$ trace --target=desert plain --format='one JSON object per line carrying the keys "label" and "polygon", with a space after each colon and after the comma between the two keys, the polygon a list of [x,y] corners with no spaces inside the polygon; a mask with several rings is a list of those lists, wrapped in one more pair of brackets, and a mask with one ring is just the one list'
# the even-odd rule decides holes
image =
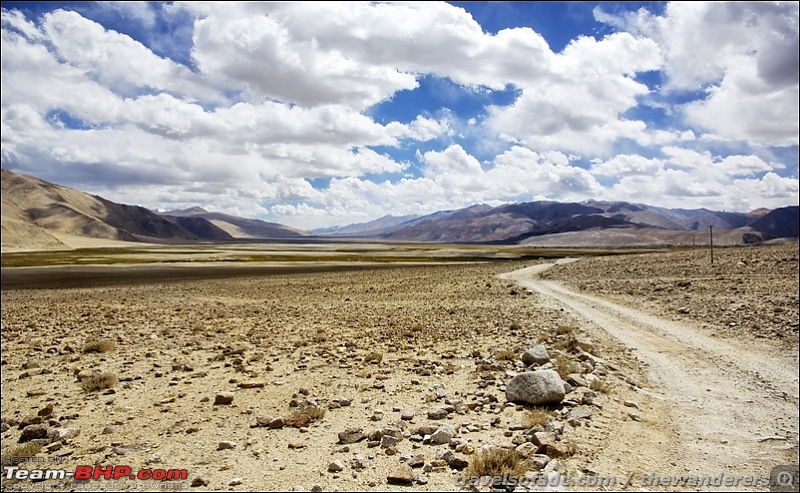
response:
{"label": "desert plain", "polygon": [[[524,251],[437,247],[404,248],[366,244],[346,251],[328,246],[296,246],[294,255],[280,256],[276,247],[226,250],[167,248],[4,254],[2,297],[2,463],[26,470],[123,465],[138,470],[186,471],[186,477],[160,481],[128,479],[34,481],[2,476],[3,491],[159,490],[274,491],[492,490],[486,486],[462,484],[477,475],[493,473],[489,460],[501,451],[514,451],[512,477],[531,479],[526,485],[497,486],[499,490],[768,491],[772,467],[798,464],[798,245],[717,248],[712,263],[707,248],[640,251]],[[522,355],[535,346],[539,355],[528,369],[554,369],[566,384],[564,400],[546,407],[507,401],[508,381],[527,369]],[[740,478],[735,485],[695,485],[690,478]]]}

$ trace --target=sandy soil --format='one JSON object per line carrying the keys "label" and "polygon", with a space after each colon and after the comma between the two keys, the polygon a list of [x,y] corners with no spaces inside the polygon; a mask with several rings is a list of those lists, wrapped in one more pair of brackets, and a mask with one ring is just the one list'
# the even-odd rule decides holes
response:
{"label": "sandy soil", "polygon": [[[734,331],[712,336],[719,328],[670,320],[627,284],[633,276],[623,269],[638,265],[659,280],[659,264],[677,265],[680,253],[644,255],[641,261],[615,264],[616,259],[586,259],[548,269],[545,282],[531,277],[533,263],[510,262],[327,272],[261,273],[255,276],[206,276],[180,280],[164,278],[118,283],[93,279],[83,284],[28,282],[24,289],[5,284],[2,293],[2,382],[3,458],[32,455],[30,442],[18,443],[25,425],[38,421],[62,439],[42,438],[35,457],[59,460],[67,471],[79,465],[128,465],[133,468],[187,469],[188,479],[170,484],[200,490],[278,490],[319,487],[325,490],[457,490],[458,461],[437,461],[441,457],[472,462],[486,445],[516,449],[532,439],[531,410],[505,401],[505,382],[524,367],[518,356],[535,342],[545,344],[553,362],[578,374],[578,381],[563,404],[547,411],[546,430],[558,430],[555,444],[568,454],[549,461],[545,472],[560,471],[569,478],[615,475],[617,489],[642,489],[641,474],[765,474],[770,464],[797,463],[797,289],[764,289],[790,313],[778,312],[775,327],[786,317],[790,325],[780,331],[785,352],[774,352],[774,342],[754,336],[743,349]],[[772,261],[771,282],[797,278],[797,247],[747,253]],[[304,426],[260,427],[274,417],[289,417],[304,405],[315,405],[325,416]],[[420,426],[451,423],[457,431],[454,441],[439,446],[416,441]],[[85,390],[79,380],[96,370],[114,374],[119,381],[109,389]],[[411,461],[417,482],[411,486],[387,485],[387,474]],[[721,293],[727,281],[711,275],[688,296],[702,300],[705,290]],[[339,433],[357,427],[378,440],[340,443]],[[91,482],[92,488],[130,488],[131,480]],[[31,481],[3,479],[3,490],[30,489]],[[83,352],[88,342],[111,341],[106,352]],[[231,392],[231,404],[215,404],[216,395]],[[558,276],[574,278],[572,289],[553,281]],[[430,417],[427,411],[440,408],[448,410],[444,418]],[[77,489],[88,485],[69,480],[58,486]],[[591,417],[569,418],[574,410],[588,411]],[[602,300],[588,291],[602,283]],[[746,320],[743,309],[728,315]],[[96,268],[113,279],[114,269]],[[754,285],[764,278],[742,276]],[[513,280],[497,276],[516,270]],[[639,303],[632,313],[625,303]]]}

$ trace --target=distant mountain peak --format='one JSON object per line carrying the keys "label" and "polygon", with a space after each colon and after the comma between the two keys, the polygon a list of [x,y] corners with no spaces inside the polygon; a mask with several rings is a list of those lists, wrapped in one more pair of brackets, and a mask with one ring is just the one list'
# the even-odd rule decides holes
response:
{"label": "distant mountain peak", "polygon": [[210,212],[205,209],[198,206],[194,206],[186,209],[173,210],[159,213],[162,215],[178,216],[182,216],[186,217],[195,215],[206,214]]}

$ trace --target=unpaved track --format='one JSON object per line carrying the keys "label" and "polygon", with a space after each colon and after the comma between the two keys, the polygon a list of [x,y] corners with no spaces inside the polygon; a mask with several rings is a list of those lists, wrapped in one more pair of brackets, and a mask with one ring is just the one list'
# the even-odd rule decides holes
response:
{"label": "unpaved track", "polygon": [[[791,355],[770,353],[768,349],[710,337],[697,328],[669,321],[596,297],[574,291],[556,282],[538,279],[536,275],[554,264],[543,264],[512,272],[502,277],[511,279],[574,312],[634,350],[633,354],[649,367],[648,390],[639,391],[650,397],[650,406],[641,413],[650,426],[623,419],[606,424],[607,438],[594,470],[602,473],[635,474],[631,487],[639,489],[643,474],[654,473],[663,476],[689,475],[710,476],[755,475],[767,478],[773,465],[798,463],[798,354]],[[736,487],[711,488],[715,490],[768,490],[767,486],[750,487],[740,484]]]}

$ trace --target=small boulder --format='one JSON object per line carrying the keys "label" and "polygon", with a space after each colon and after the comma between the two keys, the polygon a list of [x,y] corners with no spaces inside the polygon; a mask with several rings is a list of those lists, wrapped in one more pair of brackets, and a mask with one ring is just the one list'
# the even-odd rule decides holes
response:
{"label": "small boulder", "polygon": [[399,485],[408,486],[413,485],[415,480],[412,468],[406,464],[401,464],[391,473],[387,477],[387,483],[393,485]]}
{"label": "small boulder", "polygon": [[368,437],[361,428],[348,428],[343,431],[338,433],[339,443],[344,444],[352,444],[364,440]]}
{"label": "small boulder", "polygon": [[525,351],[522,355],[522,360],[525,365],[529,366],[534,364],[543,365],[551,361],[544,345],[537,344]]}
{"label": "small boulder", "polygon": [[230,405],[234,398],[234,394],[230,392],[220,392],[215,395],[214,405]]}
{"label": "small boulder", "polygon": [[517,402],[535,405],[556,404],[561,402],[565,396],[565,392],[564,383],[556,370],[538,370],[530,372],[524,372],[517,375],[510,380],[506,387],[506,399],[511,402]]}
{"label": "small boulder", "polygon": [[454,427],[448,423],[444,423],[431,435],[430,444],[448,444],[451,439],[455,437],[457,433]]}

